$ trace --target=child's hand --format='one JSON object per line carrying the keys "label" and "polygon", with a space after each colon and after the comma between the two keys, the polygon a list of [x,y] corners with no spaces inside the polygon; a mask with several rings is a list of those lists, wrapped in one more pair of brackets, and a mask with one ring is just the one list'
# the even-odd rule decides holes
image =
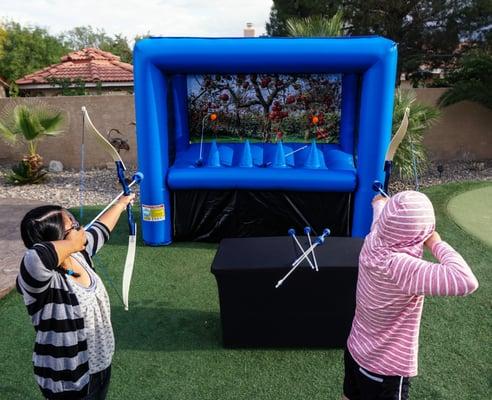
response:
{"label": "child's hand", "polygon": [[73,253],[81,251],[85,249],[85,246],[87,242],[87,239],[85,231],[82,227],[78,230],[73,229],[66,235],[65,240],[69,241],[70,244],[73,250]]}
{"label": "child's hand", "polygon": [[438,231],[434,231],[431,235],[424,243],[425,246],[431,250],[432,250],[433,246],[438,243],[442,241],[440,235],[436,232]]}
{"label": "child's hand", "polygon": [[123,196],[118,200],[116,204],[121,206],[122,211],[126,209],[127,205],[129,204],[133,205],[134,199],[135,199],[135,195],[136,194],[132,193],[131,194],[127,196]]}
{"label": "child's hand", "polygon": [[381,201],[384,203],[386,203],[389,199],[386,197],[380,194],[377,194],[373,199],[371,203],[373,207],[374,206],[376,202]]}

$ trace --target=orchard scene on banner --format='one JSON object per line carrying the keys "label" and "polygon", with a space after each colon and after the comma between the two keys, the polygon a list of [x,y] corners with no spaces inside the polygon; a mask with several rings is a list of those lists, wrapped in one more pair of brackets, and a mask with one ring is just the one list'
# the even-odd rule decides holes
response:
{"label": "orchard scene on banner", "polygon": [[188,75],[188,96],[190,131],[193,140],[199,138],[203,118],[208,114],[215,114],[204,127],[205,138],[217,138],[225,141],[247,139],[268,142],[318,139],[323,142],[338,143],[339,133],[341,90],[341,75],[315,74],[253,74],[232,74]]}

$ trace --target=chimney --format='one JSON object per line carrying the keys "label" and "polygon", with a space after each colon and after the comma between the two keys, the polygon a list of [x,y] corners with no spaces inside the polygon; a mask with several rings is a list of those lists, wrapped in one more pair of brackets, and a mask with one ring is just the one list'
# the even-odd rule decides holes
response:
{"label": "chimney", "polygon": [[251,22],[247,22],[249,23],[246,23],[246,29],[245,27],[243,31],[244,33],[244,37],[255,37],[255,30],[252,23]]}

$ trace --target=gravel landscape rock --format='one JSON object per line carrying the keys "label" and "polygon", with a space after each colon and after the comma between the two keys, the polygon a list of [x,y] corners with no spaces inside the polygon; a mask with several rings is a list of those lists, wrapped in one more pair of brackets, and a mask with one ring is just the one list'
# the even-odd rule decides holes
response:
{"label": "gravel landscape rock", "polygon": [[[78,170],[68,169],[58,173],[50,173],[46,182],[40,184],[19,186],[8,183],[6,179],[10,168],[0,165],[0,198],[17,198],[29,200],[37,200],[61,205],[65,207],[78,207],[82,201],[84,205],[101,205],[107,203],[121,191],[114,169],[92,169],[85,171],[82,177]],[[431,162],[426,173],[419,177],[419,187],[423,188],[448,182],[478,180],[492,180],[492,159],[487,161]],[[408,189],[415,189],[415,180],[400,180],[396,174],[392,178],[390,189],[392,193]],[[438,172],[437,165],[442,165],[442,174]],[[135,171],[135,167],[129,167],[129,171]],[[84,189],[80,191],[81,183]]]}
{"label": "gravel landscape rock", "polygon": [[[82,175],[78,170],[68,169],[61,172],[48,174],[48,178],[44,183],[29,185],[23,185],[19,186],[8,183],[6,178],[10,169],[7,167],[0,167],[0,198],[14,198],[35,200],[60,205],[67,208],[78,207],[81,203],[85,205],[102,205],[108,203],[121,191],[121,187],[117,179],[115,169],[92,169],[85,171]],[[136,170],[130,167],[129,171]]]}

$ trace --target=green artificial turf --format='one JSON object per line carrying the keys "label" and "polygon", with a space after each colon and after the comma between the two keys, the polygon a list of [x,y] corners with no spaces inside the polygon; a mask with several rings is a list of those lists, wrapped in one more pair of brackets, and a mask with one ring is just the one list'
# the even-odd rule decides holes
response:
{"label": "green artificial turf", "polygon": [[448,211],[457,224],[470,233],[482,240],[491,247],[492,245],[492,185],[482,187],[460,194],[451,199],[448,204]]}
{"label": "green artificial turf", "polygon": [[[109,399],[185,399],[189,400],[222,399],[274,400],[339,399],[343,375],[342,350],[306,349],[280,349],[226,350],[221,347],[219,309],[216,282],[209,270],[217,245],[190,243],[180,243],[165,247],[138,247],[130,294],[130,310],[126,313],[106,278],[106,285],[112,301],[112,316],[116,340],[116,345]],[[426,190],[435,205],[439,231],[444,239],[460,251],[476,273],[480,284],[479,291],[467,298],[428,298],[425,303],[420,340],[420,374],[412,383],[411,398],[423,400],[489,399],[491,391],[491,285],[492,249],[462,230],[447,214],[447,201],[458,193],[486,186],[482,183],[461,183],[434,187]],[[15,291],[0,301],[0,399],[41,399],[33,377],[31,361],[34,334],[20,296]],[[126,247],[126,225],[123,220],[98,258],[97,265],[106,264],[119,292]]]}

